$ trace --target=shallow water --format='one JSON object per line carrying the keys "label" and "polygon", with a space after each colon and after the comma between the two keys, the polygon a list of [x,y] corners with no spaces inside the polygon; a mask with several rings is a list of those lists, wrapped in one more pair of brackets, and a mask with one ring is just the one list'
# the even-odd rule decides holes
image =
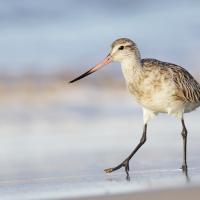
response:
{"label": "shallow water", "polygon": [[0,142],[0,199],[40,199],[59,198],[63,197],[67,198],[106,194],[114,194],[173,187],[174,188],[187,185],[200,185],[200,174],[199,143],[200,139],[198,119],[199,119],[199,111],[186,115],[186,122],[188,129],[188,150],[189,182],[179,168],[182,161],[182,138],[180,133],[181,125],[179,121],[169,116],[161,115],[156,118],[149,123],[148,130],[147,142],[130,162],[130,182],[127,181],[123,169],[110,174],[105,174],[103,170],[106,168],[115,166],[125,158],[137,144],[140,138],[142,129],[142,114],[135,104],[125,91],[106,89],[98,89],[91,87],[67,91],[60,91],[54,97],[48,98],[42,103],[38,104],[36,96],[32,103],[23,104],[15,98],[15,101],[2,105],[0,111],[0,123],[1,127]]}

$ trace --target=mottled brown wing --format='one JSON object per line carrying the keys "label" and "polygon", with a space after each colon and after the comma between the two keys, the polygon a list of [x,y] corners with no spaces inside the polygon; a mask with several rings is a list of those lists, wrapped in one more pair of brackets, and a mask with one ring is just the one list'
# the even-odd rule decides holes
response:
{"label": "mottled brown wing", "polygon": [[188,71],[181,67],[176,65],[169,66],[169,68],[171,72],[173,80],[178,88],[182,94],[185,100],[191,102],[200,102],[200,85]]}
{"label": "mottled brown wing", "polygon": [[175,84],[179,92],[179,98],[187,102],[200,102],[200,85],[188,71],[181,67],[175,64],[164,62],[154,59],[150,59],[146,58],[148,59],[142,59],[142,65],[147,68],[150,68],[154,67],[159,68],[160,72],[167,73],[172,80]]}

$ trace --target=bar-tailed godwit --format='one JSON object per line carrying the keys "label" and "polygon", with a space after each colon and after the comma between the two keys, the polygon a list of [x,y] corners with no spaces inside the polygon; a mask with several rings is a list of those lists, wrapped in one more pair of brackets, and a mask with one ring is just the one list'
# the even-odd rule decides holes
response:
{"label": "bar-tailed godwit", "polygon": [[182,125],[182,130],[181,132],[183,140],[183,163],[181,168],[185,172],[187,172],[187,131],[184,120],[184,113],[190,112],[200,106],[200,85],[193,77],[190,73],[183,68],[175,64],[164,62],[154,59],[141,59],[140,53],[136,45],[132,40],[125,38],[120,38],[113,42],[111,47],[111,51],[103,61],[92,68],[85,73],[70,82],[70,84],[94,72],[113,61],[120,62],[123,74],[129,91],[133,96],[139,105],[141,105],[143,110],[143,115],[144,125],[141,140],[128,157],[116,167],[105,169],[105,172],[109,173],[124,167],[128,178],[129,176],[129,161],[138,150],[146,141],[147,127],[147,123],[159,113],[166,113],[179,118]]}

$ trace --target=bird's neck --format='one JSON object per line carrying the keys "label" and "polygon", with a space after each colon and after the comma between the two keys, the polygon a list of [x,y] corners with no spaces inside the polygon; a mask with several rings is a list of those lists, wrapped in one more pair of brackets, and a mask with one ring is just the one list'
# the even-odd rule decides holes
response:
{"label": "bird's neck", "polygon": [[127,83],[128,84],[133,82],[136,81],[137,77],[139,77],[142,73],[142,68],[141,59],[130,59],[132,58],[124,60],[121,62],[121,66],[123,74]]}

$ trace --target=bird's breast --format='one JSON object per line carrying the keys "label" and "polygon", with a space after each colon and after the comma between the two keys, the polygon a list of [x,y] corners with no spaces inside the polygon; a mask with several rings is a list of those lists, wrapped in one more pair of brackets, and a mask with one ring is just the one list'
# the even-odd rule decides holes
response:
{"label": "bird's breast", "polygon": [[128,89],[138,103],[142,106],[146,108],[155,112],[168,112],[169,109],[173,100],[173,97],[175,93],[175,90],[173,86],[169,83],[165,83],[165,87],[164,84],[163,86],[161,81],[152,81],[145,79],[147,80],[143,80],[132,82],[133,83],[128,83]]}

